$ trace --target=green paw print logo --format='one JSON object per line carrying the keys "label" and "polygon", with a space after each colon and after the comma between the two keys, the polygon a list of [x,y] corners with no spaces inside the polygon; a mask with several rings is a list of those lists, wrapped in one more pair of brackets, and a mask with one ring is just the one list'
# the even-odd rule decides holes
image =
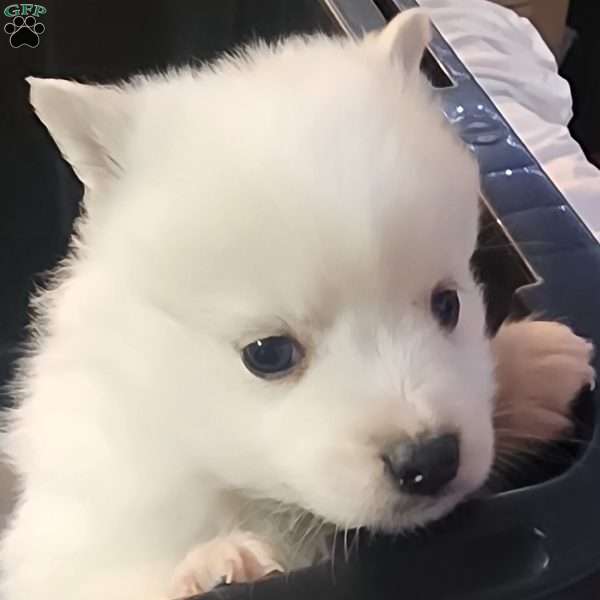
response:
{"label": "green paw print logo", "polygon": [[14,48],[25,46],[32,48],[36,48],[40,42],[40,36],[45,32],[45,25],[37,18],[47,13],[45,6],[35,4],[12,4],[5,7],[3,12],[4,16],[12,20],[4,24],[4,31],[9,37],[9,44]]}

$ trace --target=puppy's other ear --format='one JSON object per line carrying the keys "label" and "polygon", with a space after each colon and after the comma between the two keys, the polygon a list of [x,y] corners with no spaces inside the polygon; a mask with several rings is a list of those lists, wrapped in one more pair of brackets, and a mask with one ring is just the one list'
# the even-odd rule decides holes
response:
{"label": "puppy's other ear", "polygon": [[427,45],[431,39],[432,31],[430,19],[422,9],[415,8],[406,10],[400,13],[376,36],[375,41],[383,54],[388,56],[395,63],[401,66],[405,73],[410,76],[418,70]]}
{"label": "puppy's other ear", "polygon": [[30,84],[30,101],[38,117],[47,128],[65,159],[70,163],[78,177],[87,188],[92,189],[99,187],[102,182],[119,174],[124,141],[129,125],[131,111],[129,106],[131,99],[128,93],[116,87],[86,85],[59,79],[44,79],[29,77],[25,80]]}

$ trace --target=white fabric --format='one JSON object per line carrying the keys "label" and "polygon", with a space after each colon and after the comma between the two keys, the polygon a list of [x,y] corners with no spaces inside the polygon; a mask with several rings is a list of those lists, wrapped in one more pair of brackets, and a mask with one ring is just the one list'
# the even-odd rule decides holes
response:
{"label": "white fabric", "polygon": [[600,171],[587,160],[576,141],[570,135],[567,125],[572,115],[572,99],[568,83],[558,75],[554,57],[530,22],[510,10],[486,0],[420,0],[420,4],[428,9],[436,26],[496,105],[585,223],[600,240]]}

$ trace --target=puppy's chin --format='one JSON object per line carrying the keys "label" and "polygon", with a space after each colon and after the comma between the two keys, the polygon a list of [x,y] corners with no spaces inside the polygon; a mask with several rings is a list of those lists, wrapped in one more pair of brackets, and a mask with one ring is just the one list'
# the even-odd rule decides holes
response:
{"label": "puppy's chin", "polygon": [[397,498],[388,502],[385,507],[373,514],[371,518],[356,527],[365,527],[370,530],[386,534],[396,534],[409,531],[426,525],[445,516],[470,494],[457,491],[451,491],[446,494],[438,497],[421,498],[417,500],[412,498]]}

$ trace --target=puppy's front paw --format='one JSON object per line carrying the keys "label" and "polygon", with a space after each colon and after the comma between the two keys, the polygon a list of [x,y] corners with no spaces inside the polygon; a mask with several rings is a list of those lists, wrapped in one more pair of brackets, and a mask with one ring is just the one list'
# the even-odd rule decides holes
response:
{"label": "puppy's front paw", "polygon": [[592,344],[575,335],[567,326],[554,322],[532,321],[522,321],[503,325],[491,343],[497,360],[498,393],[495,420],[499,448],[517,449],[531,442],[546,442],[557,438],[571,427],[570,413],[571,403],[582,388],[595,383],[595,372],[590,363],[593,352]]}
{"label": "puppy's front paw", "polygon": [[275,559],[273,549],[266,543],[249,532],[236,531],[224,536],[215,538],[192,549],[176,570],[172,584],[170,598],[184,598],[206,592],[221,584],[240,583],[255,581],[275,572],[283,572],[283,569]]}

